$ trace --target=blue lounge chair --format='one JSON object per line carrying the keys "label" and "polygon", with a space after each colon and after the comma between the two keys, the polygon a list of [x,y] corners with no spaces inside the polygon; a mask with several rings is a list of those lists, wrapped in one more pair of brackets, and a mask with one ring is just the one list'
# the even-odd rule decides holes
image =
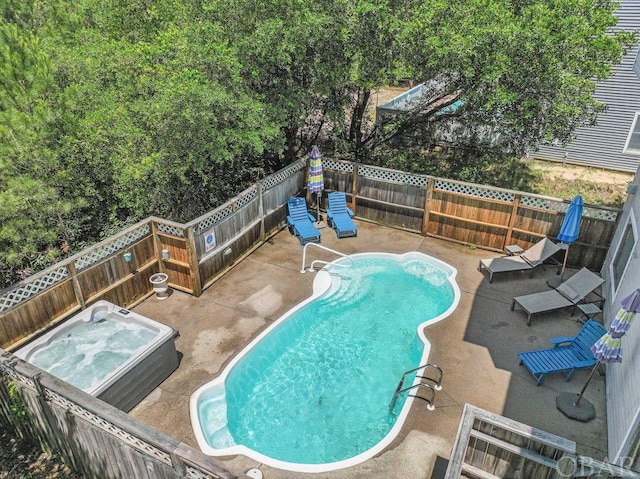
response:
{"label": "blue lounge chair", "polygon": [[554,338],[550,341],[555,347],[547,349],[517,353],[520,359],[520,364],[524,364],[537,380],[536,385],[540,385],[546,374],[560,372],[567,372],[566,377],[567,382],[571,379],[576,369],[591,367],[596,365],[598,361],[594,358],[590,348],[599,339],[606,333],[606,329],[600,324],[592,320],[588,320],[576,337],[564,337]]}
{"label": "blue lounge chair", "polygon": [[288,208],[288,212],[287,221],[290,232],[299,239],[301,245],[311,242],[315,242],[320,243],[320,238],[321,234],[312,223],[315,219],[312,215],[308,213],[305,198],[295,197],[289,199],[287,204]]}
{"label": "blue lounge chair", "polygon": [[327,212],[327,217],[329,222],[336,233],[338,238],[353,236],[357,236],[358,228],[352,220],[351,218],[354,214],[352,210],[347,207],[346,200],[346,194],[343,192],[336,191],[328,194],[328,200],[329,206]]}

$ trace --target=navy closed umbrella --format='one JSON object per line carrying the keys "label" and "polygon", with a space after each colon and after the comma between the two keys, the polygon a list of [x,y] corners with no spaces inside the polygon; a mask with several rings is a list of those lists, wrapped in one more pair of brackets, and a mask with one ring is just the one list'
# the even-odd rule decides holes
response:
{"label": "navy closed umbrella", "polygon": [[567,259],[569,246],[578,238],[583,211],[583,200],[581,195],[576,195],[571,202],[566,213],[558,236],[558,240],[567,245],[565,252],[561,277],[561,281],[562,281]]}
{"label": "navy closed umbrella", "polygon": [[566,266],[568,256],[569,246],[578,238],[580,230],[580,225],[583,212],[583,200],[581,195],[576,195],[570,203],[562,223],[559,233],[557,237],[564,246],[565,252],[561,273],[559,281],[556,282],[549,280],[548,284],[553,287],[557,287],[562,282]]}

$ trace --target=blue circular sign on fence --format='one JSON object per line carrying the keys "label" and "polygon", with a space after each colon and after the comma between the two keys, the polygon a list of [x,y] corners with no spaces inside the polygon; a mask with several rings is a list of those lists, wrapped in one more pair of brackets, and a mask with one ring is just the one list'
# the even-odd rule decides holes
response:
{"label": "blue circular sign on fence", "polygon": [[215,236],[213,228],[203,233],[203,235],[205,243],[205,251],[209,251],[214,248],[215,248],[216,244]]}

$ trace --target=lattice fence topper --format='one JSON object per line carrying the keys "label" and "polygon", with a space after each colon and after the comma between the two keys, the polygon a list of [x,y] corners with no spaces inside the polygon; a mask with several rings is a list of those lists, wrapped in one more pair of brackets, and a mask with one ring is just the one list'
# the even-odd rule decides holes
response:
{"label": "lattice fence topper", "polygon": [[583,209],[583,216],[592,218],[596,219],[600,219],[613,222],[617,220],[619,212],[595,208],[590,207],[586,206]]}
{"label": "lattice fence topper", "polygon": [[237,209],[241,208],[249,203],[253,200],[257,198],[258,194],[258,188],[254,185],[243,193],[236,201]]}
{"label": "lattice fence topper", "polygon": [[103,418],[89,411],[72,401],[48,388],[44,388],[46,399],[78,417],[118,438],[122,442],[133,447],[149,456],[166,464],[171,465],[171,459],[169,454],[141,439],[122,429]]}
{"label": "lattice fence topper", "polygon": [[28,283],[6,292],[0,296],[0,313],[1,313],[21,303],[32,296],[46,289],[64,279],[68,277],[69,273],[67,267],[61,267],[47,274],[37,278]]}
{"label": "lattice fence topper", "polygon": [[262,185],[264,190],[268,190],[278,185],[296,173],[306,168],[306,160],[302,159],[269,176],[262,181]]}
{"label": "lattice fence topper", "polygon": [[331,170],[349,173],[352,173],[354,170],[354,164],[350,162],[339,161],[332,159],[322,159],[323,168],[326,168],[327,170]]}
{"label": "lattice fence topper", "polygon": [[198,223],[195,230],[198,235],[207,230],[212,226],[219,223],[234,214],[239,209],[246,205],[258,197],[258,188],[254,185],[245,191],[232,202],[217,209],[212,212],[211,215],[205,218]]}
{"label": "lattice fence topper", "polygon": [[[14,382],[23,385],[36,392],[36,387],[34,381],[30,378],[24,375],[17,372],[12,366],[11,362],[7,363],[6,364],[3,360],[0,364],[0,371]],[[1,356],[8,358],[10,357],[10,353],[6,353]]]}
{"label": "lattice fence topper", "polygon": [[[88,422],[114,436],[124,443],[133,447],[150,457],[172,467],[172,462],[170,454],[143,440],[82,407],[69,399],[46,387],[43,387],[45,394],[48,401],[77,416],[82,418]],[[0,361],[0,371],[14,382],[18,383],[34,392],[38,391],[34,380],[15,370],[10,362]],[[209,473],[186,463],[187,477],[195,479],[219,479],[219,475]],[[10,353],[5,353],[2,358],[10,358]]]}
{"label": "lattice fence topper", "polygon": [[233,214],[234,210],[234,205],[231,203],[218,208],[212,212],[212,214],[198,223],[195,229],[196,234],[200,234],[207,230],[212,226],[220,222]]}
{"label": "lattice fence topper", "polygon": [[187,477],[193,479],[220,479],[221,476],[204,473],[200,470],[192,466],[188,465],[186,467]]}
{"label": "lattice fence topper", "polygon": [[79,271],[98,262],[103,259],[121,250],[126,248],[140,239],[147,236],[151,233],[150,225],[147,223],[123,236],[119,237],[113,241],[87,253],[74,261],[75,268]]}
{"label": "lattice fence topper", "polygon": [[[565,213],[569,207],[569,203],[564,202],[551,199],[532,196],[528,196],[522,195],[521,202],[522,205],[544,210]],[[619,212],[586,206],[583,207],[583,217],[598,219],[614,222],[617,218]]]}
{"label": "lattice fence topper", "polygon": [[513,203],[515,199],[515,194],[510,192],[494,189],[484,188],[472,185],[445,181],[446,180],[436,180],[435,185],[435,189],[462,194],[474,197],[501,201]]}
{"label": "lattice fence topper", "polygon": [[377,179],[400,184],[407,184],[415,186],[421,186],[426,187],[428,183],[429,177],[424,175],[419,175],[381,168],[364,165],[359,165],[358,170],[358,175],[370,178]]}
{"label": "lattice fence topper", "polygon": [[184,229],[176,226],[158,222],[155,223],[159,232],[179,237],[184,237]]}

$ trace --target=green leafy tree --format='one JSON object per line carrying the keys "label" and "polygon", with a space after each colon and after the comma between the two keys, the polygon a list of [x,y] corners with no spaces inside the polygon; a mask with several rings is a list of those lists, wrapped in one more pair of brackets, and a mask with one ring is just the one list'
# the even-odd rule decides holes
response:
{"label": "green leafy tree", "polygon": [[345,14],[350,2],[323,0],[275,0],[267,2],[255,0],[241,0],[234,2],[211,0],[207,4],[207,17],[223,27],[224,38],[235,54],[245,86],[257,94],[266,106],[266,113],[274,125],[278,125],[281,136],[285,143],[285,162],[289,162],[308,152],[311,144],[328,131],[336,130],[344,131],[345,119],[344,109],[351,98],[344,82],[351,72],[351,59],[346,50],[348,20]]}
{"label": "green leafy tree", "polygon": [[50,98],[53,91],[49,43],[58,32],[57,28],[63,24],[61,14],[64,4],[60,2],[4,1],[0,9],[0,273],[0,287],[5,286],[53,262],[64,254],[67,242],[74,229],[69,227],[74,206],[64,199],[55,183],[49,180],[57,174],[52,153],[46,143],[51,131],[51,123],[55,113],[51,108]]}
{"label": "green leafy tree", "polygon": [[61,166],[76,183],[75,194],[88,199],[88,211],[96,211],[101,224],[138,219],[154,214],[180,221],[187,221],[213,208],[265,174],[261,158],[265,150],[276,151],[280,148],[278,129],[272,125],[259,98],[244,87],[235,58],[220,37],[218,26],[204,18],[197,2],[178,3],[168,0],[149,7],[145,2],[87,1],[84,17],[91,20],[68,47],[57,71],[59,84],[65,85],[59,106],[65,113],[61,118],[56,148],[60,153]]}
{"label": "green leafy tree", "polygon": [[[371,144],[378,145],[388,143],[392,138],[410,133],[435,140],[438,132],[448,132],[454,144],[473,147],[499,137],[499,149],[519,155],[538,146],[541,141],[557,139],[566,144],[578,126],[591,123],[605,106],[592,97],[597,83],[611,74],[611,67],[620,61],[624,52],[635,40],[634,34],[615,28],[617,3],[606,0],[530,0],[513,2],[468,0],[453,2],[440,0],[416,5],[405,19],[402,30],[396,38],[398,51],[405,69],[414,78],[426,83],[428,92],[414,108],[372,131]],[[458,108],[445,108],[454,103]]]}

